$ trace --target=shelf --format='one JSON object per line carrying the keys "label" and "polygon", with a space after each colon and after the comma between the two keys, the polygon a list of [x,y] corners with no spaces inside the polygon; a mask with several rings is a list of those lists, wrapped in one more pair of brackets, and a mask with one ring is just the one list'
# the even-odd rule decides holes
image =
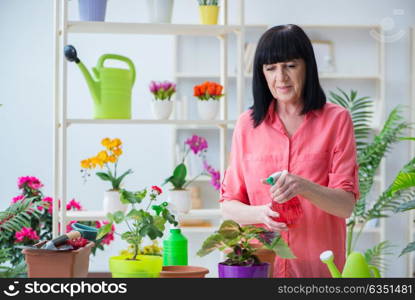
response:
{"label": "shelf", "polygon": [[[379,226],[375,227],[369,227],[368,229],[367,225],[364,230],[363,229],[362,233],[373,233],[380,234],[381,232],[381,228]],[[356,225],[354,229],[355,234],[358,230],[359,232],[361,227],[358,225]]]}
{"label": "shelf", "polygon": [[67,119],[68,126],[78,124],[123,124],[127,124],[132,125],[136,124],[159,125],[191,125],[198,126],[196,125],[207,126],[213,126],[232,125],[237,122],[234,120],[155,120],[133,119]]}
{"label": "shelf", "polygon": [[[174,76],[180,79],[197,79],[220,78],[220,75],[218,74],[208,73],[202,74],[204,73],[176,73]],[[228,74],[227,78],[228,77],[230,79],[236,79],[236,75],[234,74]],[[251,74],[244,74],[244,77],[247,78],[251,78],[254,76]]]}
{"label": "shelf", "polygon": [[349,74],[335,73],[320,73],[319,76],[320,79],[336,79],[355,80],[381,80],[381,76],[379,75],[374,74],[360,75]]}
{"label": "shelf", "polygon": [[[202,125],[198,124],[200,125],[180,125],[176,126],[176,129],[179,130],[207,130],[218,129],[218,125],[214,126],[215,125]],[[227,124],[229,130],[233,130],[235,125],[236,121],[233,121],[233,123]]]}
{"label": "shelf", "polygon": [[380,30],[381,26],[378,24],[327,24],[298,24],[301,28],[306,29],[376,29]]}
{"label": "shelf", "polygon": [[91,22],[69,21],[67,27],[68,33],[113,34],[137,34],[160,35],[186,35],[209,36],[218,36],[240,31],[242,27],[237,25],[212,25],[190,24],[177,24],[145,23],[132,23],[110,22]]}
{"label": "shelf", "polygon": [[[104,211],[68,211],[66,214],[66,219],[69,220],[84,221],[88,221],[107,220],[106,215]],[[188,214],[180,215],[180,217],[189,218],[212,218],[221,217],[220,209],[192,209]]]}
{"label": "shelf", "polygon": [[183,233],[212,233],[218,230],[218,227],[212,226],[210,227],[180,227]]}

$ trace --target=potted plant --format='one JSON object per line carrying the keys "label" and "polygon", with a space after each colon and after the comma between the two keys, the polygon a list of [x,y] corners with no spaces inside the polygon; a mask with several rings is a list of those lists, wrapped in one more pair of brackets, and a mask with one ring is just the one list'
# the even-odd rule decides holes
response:
{"label": "potted plant", "polygon": [[[161,250],[155,239],[163,237],[166,222],[174,225],[178,224],[168,208],[168,203],[164,202],[158,205],[156,204],[157,198],[162,192],[161,188],[153,185],[149,191],[149,198],[148,203],[143,203],[148,193],[147,188],[134,192],[125,190],[121,190],[121,196],[122,200],[131,204],[132,208],[127,214],[121,211],[112,214],[108,212],[107,216],[109,223],[100,228],[97,239],[105,236],[111,229],[113,223],[119,224],[124,222],[128,230],[120,234],[121,238],[129,244],[129,249],[122,252],[120,256],[111,257],[109,263],[111,273],[113,277],[158,277],[162,269],[162,255]],[[149,238],[154,244],[144,247],[143,245],[145,238]],[[141,204],[144,208],[137,209],[136,206]]]}
{"label": "potted plant", "polygon": [[209,25],[216,25],[218,22],[219,8],[218,4],[218,0],[198,0],[199,4],[199,10],[200,20],[202,24]]}
{"label": "potted plant", "polygon": [[154,99],[152,101],[152,113],[156,119],[161,120],[168,119],[172,111],[173,105],[171,98],[176,91],[176,85],[173,83],[168,81],[160,82],[151,81],[149,86],[150,92],[154,95]]}
{"label": "potted plant", "polygon": [[220,98],[224,96],[224,94],[222,94],[223,86],[219,84],[214,82],[209,82],[207,81],[202,84],[194,86],[194,95],[198,100],[198,109],[199,117],[203,120],[214,120],[219,110],[219,102]]}
{"label": "potted plant", "polygon": [[[185,141],[185,149],[183,157],[180,163],[175,168],[172,175],[165,180],[163,184],[164,185],[169,182],[173,185],[173,189],[169,191],[169,201],[173,206],[177,213],[187,213],[191,208],[191,203],[190,190],[186,188],[197,178],[202,175],[206,175],[211,177],[211,184],[218,190],[220,186],[220,173],[208,164],[205,156],[208,146],[207,140],[205,138],[195,135]],[[190,152],[202,159],[203,163],[203,170],[190,180],[186,180],[187,174],[187,168],[184,161]]]}
{"label": "potted plant", "polygon": [[172,0],[147,0],[147,5],[149,13],[149,21],[152,23],[171,23],[172,14],[174,1]]}
{"label": "potted plant", "polygon": [[106,10],[107,4],[107,0],[79,0],[78,4],[80,20],[83,21],[105,21]]}
{"label": "potted plant", "polygon": [[117,211],[126,211],[128,202],[120,200],[120,190],[122,181],[126,176],[132,173],[132,169],[129,169],[120,175],[117,174],[117,169],[119,158],[122,154],[122,141],[118,138],[113,139],[105,138],[100,143],[106,148],[94,156],[81,161],[81,171],[85,180],[90,176],[89,171],[98,167],[102,169],[105,167],[106,171],[102,172],[96,172],[96,174],[100,179],[111,182],[112,189],[105,192],[103,209],[105,213],[111,212],[113,213]]}
{"label": "potted plant", "polygon": [[[269,273],[269,263],[265,262],[261,262],[255,253],[258,249],[265,249],[272,250],[278,256],[282,258],[289,259],[296,258],[278,232],[270,232],[263,228],[250,225],[241,226],[237,223],[231,220],[225,220],[217,231],[206,239],[203,244],[197,255],[202,257],[217,249],[225,253],[227,260],[218,264],[219,277],[224,278],[247,278],[268,277]],[[258,241],[263,244],[259,246],[254,246],[254,241]]]}

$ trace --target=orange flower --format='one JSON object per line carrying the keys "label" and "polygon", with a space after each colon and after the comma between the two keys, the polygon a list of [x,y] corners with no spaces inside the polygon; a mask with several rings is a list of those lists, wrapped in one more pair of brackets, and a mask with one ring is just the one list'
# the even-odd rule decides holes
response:
{"label": "orange flower", "polygon": [[112,151],[115,156],[120,156],[122,153],[122,149],[120,148],[114,148]]}
{"label": "orange flower", "polygon": [[200,91],[199,86],[194,86],[194,95],[195,97],[199,97],[200,95]]}
{"label": "orange flower", "polygon": [[222,94],[223,86],[219,84],[216,86],[216,95],[221,95]]}
{"label": "orange flower", "polygon": [[115,163],[117,161],[117,157],[114,155],[112,155],[108,157],[108,161],[112,163]]}
{"label": "orange flower", "polygon": [[204,95],[205,94],[207,89],[207,85],[203,84],[199,86],[199,88],[201,95]]}
{"label": "orange flower", "polygon": [[213,96],[216,95],[216,87],[215,83],[210,83],[212,84],[209,84],[207,91],[209,95]]}

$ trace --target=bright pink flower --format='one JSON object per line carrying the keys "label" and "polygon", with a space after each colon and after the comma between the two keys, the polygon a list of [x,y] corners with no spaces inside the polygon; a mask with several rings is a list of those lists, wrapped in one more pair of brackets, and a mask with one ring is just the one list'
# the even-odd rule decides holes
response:
{"label": "bright pink flower", "polygon": [[23,227],[21,230],[15,233],[15,238],[17,243],[24,242],[35,241],[39,240],[39,236],[37,235],[36,231],[31,228],[27,227]]}
{"label": "bright pink flower", "polygon": [[51,197],[46,197],[41,200],[49,204],[47,204],[48,213],[51,214],[52,214],[53,202],[53,198]]}
{"label": "bright pink flower", "polygon": [[38,178],[31,176],[26,176],[18,178],[18,187],[19,189],[23,189],[26,184],[29,188],[36,190],[37,190],[44,186],[43,185]]}
{"label": "bright pink flower", "polygon": [[78,222],[73,220],[69,222],[66,227],[66,232],[69,232],[73,230],[71,226],[73,224]]}
{"label": "bright pink flower", "polygon": [[221,189],[220,188],[220,172],[216,170],[208,164],[206,160],[204,160],[203,163],[205,171],[211,176],[211,183],[213,187],[217,190]]}
{"label": "bright pink flower", "polygon": [[162,194],[162,189],[160,187],[156,186],[152,186],[152,190],[156,192],[158,195]]}
{"label": "bright pink flower", "polygon": [[71,200],[71,201],[66,204],[66,208],[67,210],[71,210],[73,208],[78,211],[82,210],[82,207],[79,202],[78,202],[74,199]]}
{"label": "bright pink flower", "polygon": [[193,136],[185,141],[185,144],[189,145],[190,149],[192,150],[194,154],[197,154],[202,151],[208,148],[208,144],[206,139],[202,137],[196,136],[198,135],[193,135]]}
{"label": "bright pink flower", "polygon": [[[112,223],[111,231],[103,238],[102,243],[108,245],[114,240],[114,237],[115,227]],[[106,224],[110,223],[107,221],[101,221],[103,222],[96,221],[96,227],[99,228],[100,228]]]}
{"label": "bright pink flower", "polygon": [[15,203],[19,201],[24,199],[26,197],[24,195],[20,195],[12,198],[12,203]]}

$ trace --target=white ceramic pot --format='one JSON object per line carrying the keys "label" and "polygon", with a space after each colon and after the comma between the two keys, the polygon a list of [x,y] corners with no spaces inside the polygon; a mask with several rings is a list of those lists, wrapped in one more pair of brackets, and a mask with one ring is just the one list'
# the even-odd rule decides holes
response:
{"label": "white ceramic pot", "polygon": [[149,15],[149,21],[152,23],[171,23],[171,20],[174,0],[147,0],[147,4]]}
{"label": "white ceramic pot", "polygon": [[106,191],[104,195],[104,200],[103,209],[105,213],[105,214],[110,213],[114,213],[117,211],[121,211],[125,213],[127,209],[128,205],[129,204],[123,204],[120,199],[120,193],[117,191]]}
{"label": "white ceramic pot", "polygon": [[152,108],[152,112],[155,119],[160,120],[165,120],[169,118],[171,114],[173,107],[173,101],[165,100],[152,100],[151,106]]}
{"label": "white ceramic pot", "polygon": [[192,206],[191,198],[191,194],[190,190],[184,189],[186,190],[169,190],[168,193],[168,201],[171,205],[174,212],[183,214],[187,213],[191,210]]}
{"label": "white ceramic pot", "polygon": [[220,104],[218,100],[208,100],[206,101],[198,100],[198,111],[199,117],[203,120],[214,120],[216,117],[219,110],[219,106]]}

